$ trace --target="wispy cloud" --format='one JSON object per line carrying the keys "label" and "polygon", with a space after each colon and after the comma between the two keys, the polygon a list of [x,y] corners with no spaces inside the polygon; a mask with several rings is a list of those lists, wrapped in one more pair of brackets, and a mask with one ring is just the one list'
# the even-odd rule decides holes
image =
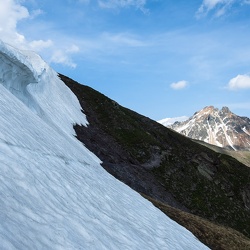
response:
{"label": "wispy cloud", "polygon": [[104,32],[91,37],[84,37],[80,39],[75,38],[75,42],[79,48],[79,52],[82,56],[91,60],[95,60],[100,61],[105,57],[106,59],[111,57],[115,60],[116,56],[133,53],[135,49],[147,46],[147,43],[141,39],[131,33],[114,33]]}
{"label": "wispy cloud", "polygon": [[218,17],[219,17],[225,14],[230,8],[236,0],[203,0],[203,2],[196,13],[196,17],[199,18],[207,15],[210,11],[214,10],[215,12],[215,16]]}
{"label": "wispy cloud", "polygon": [[175,90],[180,90],[186,88],[188,86],[188,82],[184,80],[176,82],[175,82],[171,84],[170,85],[171,88]]}
{"label": "wispy cloud", "polygon": [[250,5],[250,0],[203,0],[203,1],[196,13],[196,17],[199,18],[206,16],[208,13],[213,11],[215,17],[220,17],[229,12],[229,10],[238,4],[238,6]]}
{"label": "wispy cloud", "polygon": [[29,15],[29,18],[32,19],[36,18],[36,17],[41,15],[45,13],[40,9],[35,9],[37,10],[33,10]]}
{"label": "wispy cloud", "polygon": [[145,44],[146,43],[137,38],[132,34],[128,33],[119,33],[113,34],[105,32],[101,36],[101,40],[106,42],[107,43],[111,43],[112,45],[116,44],[118,46],[138,47],[144,46]]}
{"label": "wispy cloud", "polygon": [[236,77],[232,78],[229,82],[227,88],[228,86],[228,89],[232,90],[249,89],[250,89],[250,76],[246,75],[237,75]]}
{"label": "wispy cloud", "polygon": [[145,12],[145,13],[149,11],[145,8],[146,2],[148,0],[100,0],[98,1],[99,7],[107,9],[117,9],[130,7],[134,7],[137,9],[142,10],[140,11]]}

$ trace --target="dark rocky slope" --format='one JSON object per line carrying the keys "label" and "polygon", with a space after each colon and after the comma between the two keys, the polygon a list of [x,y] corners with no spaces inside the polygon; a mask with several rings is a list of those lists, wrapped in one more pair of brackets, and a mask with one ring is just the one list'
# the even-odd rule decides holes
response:
{"label": "dark rocky slope", "polygon": [[250,233],[250,169],[230,156],[218,153],[191,140],[149,119],[123,107],[91,88],[80,84],[60,74],[61,79],[66,83],[77,96],[90,124],[88,127],[76,125],[77,138],[81,141],[103,161],[103,167],[116,177],[137,191],[172,206],[195,214],[214,222],[236,229],[249,237]]}

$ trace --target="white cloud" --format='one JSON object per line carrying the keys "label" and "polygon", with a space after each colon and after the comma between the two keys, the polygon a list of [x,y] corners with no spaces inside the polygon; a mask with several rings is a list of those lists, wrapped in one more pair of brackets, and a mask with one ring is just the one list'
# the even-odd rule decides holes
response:
{"label": "white cloud", "polygon": [[53,41],[51,40],[43,41],[45,40],[36,40],[29,42],[29,44],[30,49],[31,49],[35,51],[40,51],[46,48],[48,48],[52,46],[53,45]]}
{"label": "white cloud", "polygon": [[72,68],[76,68],[77,64],[72,61],[71,56],[74,52],[75,53],[79,52],[79,47],[73,44],[69,47],[65,49],[59,49],[54,51],[50,60],[52,61],[50,62],[56,63],[63,64]]}
{"label": "white cloud", "polygon": [[228,89],[232,90],[245,89],[250,89],[250,76],[246,75],[237,75],[236,77],[231,79],[228,84]]}
{"label": "white cloud", "polygon": [[25,35],[20,33],[17,29],[17,25],[19,21],[29,18],[32,19],[43,12],[40,10],[35,10],[31,15],[27,8],[19,4],[20,1],[12,0],[0,0],[0,36],[3,41],[19,48],[26,49],[31,49],[39,51],[43,48],[46,48],[52,45],[52,42],[49,40],[46,41],[42,40],[27,41]]}
{"label": "white cloud", "polygon": [[24,7],[18,4],[13,0],[0,0],[0,7],[1,5],[0,12],[0,37],[5,39],[8,42],[14,44],[23,43],[25,39],[23,35],[17,32],[16,28],[17,22],[21,20],[29,17],[29,13],[27,9]]}
{"label": "white cloud", "polygon": [[112,9],[123,8],[130,7],[134,7],[138,9],[139,9],[144,12],[148,12],[149,11],[145,8],[146,0],[99,0],[98,3],[101,8]]}
{"label": "white cloud", "polygon": [[[27,49],[35,51],[40,52],[45,49],[48,50],[48,54],[52,55],[50,59],[51,62],[63,64],[74,68],[76,65],[70,57],[71,54],[79,51],[79,48],[75,45],[66,45],[64,44],[58,48],[58,44],[51,39],[43,40],[27,40],[24,33],[23,35],[19,30],[18,32],[17,26],[18,22],[25,19],[32,19],[32,21],[39,15],[40,15],[44,12],[40,9],[29,12],[29,10],[21,4],[24,1],[14,0],[0,0],[0,38],[4,42],[9,44],[20,49]],[[67,49],[63,48],[67,47]]]}
{"label": "white cloud", "polygon": [[72,45],[68,48],[66,50],[67,53],[76,53],[80,51],[79,47],[74,44]]}
{"label": "white cloud", "polygon": [[188,83],[188,82],[184,80],[181,81],[172,83],[171,85],[170,83],[170,87],[175,90],[185,89],[183,88],[187,87]]}

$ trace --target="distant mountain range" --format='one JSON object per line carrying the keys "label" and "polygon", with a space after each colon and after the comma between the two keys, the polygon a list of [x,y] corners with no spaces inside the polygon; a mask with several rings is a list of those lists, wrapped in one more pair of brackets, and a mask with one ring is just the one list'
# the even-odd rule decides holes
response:
{"label": "distant mountain range", "polygon": [[188,119],[184,121],[178,121],[172,124],[168,124],[164,123],[165,119],[158,122],[190,138],[206,142],[213,145],[235,151],[241,150],[250,151],[250,119],[246,117],[242,117],[238,116],[230,111],[228,107],[224,107],[220,110],[212,106],[208,106],[197,112],[192,116]]}

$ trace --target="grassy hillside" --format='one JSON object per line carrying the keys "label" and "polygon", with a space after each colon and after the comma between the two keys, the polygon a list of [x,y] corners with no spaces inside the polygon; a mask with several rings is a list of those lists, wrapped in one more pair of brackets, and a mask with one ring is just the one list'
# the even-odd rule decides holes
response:
{"label": "grassy hillside", "polygon": [[143,195],[143,196],[150,201],[157,207],[161,210],[168,216],[179,224],[183,226],[193,233],[199,240],[209,247],[214,250],[219,250],[223,249],[228,250],[250,250],[250,240],[246,237],[237,231],[227,227],[228,228],[218,225],[200,217],[180,210],[172,207],[160,202],[155,200],[150,197]]}
{"label": "grassy hillside", "polygon": [[78,98],[90,124],[87,128],[77,125],[75,127],[77,138],[81,141],[103,161],[103,167],[117,178],[129,185],[137,191],[145,194],[161,202],[202,217],[206,219],[235,229],[249,237],[250,233],[250,169],[230,156],[216,152],[185,137],[149,119],[121,106],[114,101],[87,86],[81,85],[66,77],[61,75],[62,80],[71,88]]}
{"label": "grassy hillside", "polygon": [[201,144],[209,148],[210,148],[215,151],[224,154],[226,154],[235,158],[242,163],[247,166],[250,167],[250,151],[239,151],[227,150],[223,148],[218,147],[214,145],[212,145],[202,141],[195,140],[196,142]]}

